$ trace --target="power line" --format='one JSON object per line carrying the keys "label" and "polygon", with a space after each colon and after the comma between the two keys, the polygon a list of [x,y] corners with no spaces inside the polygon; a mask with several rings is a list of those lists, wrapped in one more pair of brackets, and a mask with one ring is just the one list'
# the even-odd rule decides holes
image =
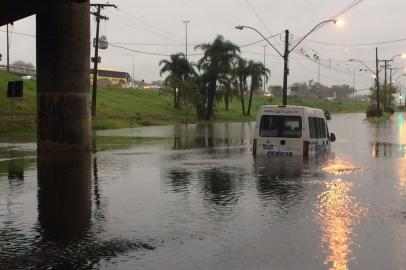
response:
{"label": "power line", "polygon": [[[14,32],[13,30],[12,34],[17,35],[32,37],[36,37],[36,35],[23,33]],[[8,31],[4,30],[0,30],[0,32],[2,32],[6,33]]]}
{"label": "power line", "polygon": [[253,6],[249,1],[250,0],[246,0],[246,2],[249,7],[253,12],[257,18],[264,27],[270,36],[271,34],[271,32],[259,14]]}
{"label": "power line", "polygon": [[406,38],[401,38],[401,39],[385,41],[376,42],[366,43],[344,44],[346,43],[331,43],[322,41],[310,40],[312,39],[305,40],[308,42],[310,42],[318,44],[330,46],[347,47],[351,47],[370,46],[382,45],[386,44],[402,42],[406,41]]}
{"label": "power line", "polygon": [[158,27],[142,19],[138,18],[138,17],[123,10],[121,10],[122,13],[132,20],[132,19],[136,20],[140,22],[146,26],[147,26],[153,29],[158,32],[162,32],[161,33],[166,35],[170,37],[175,37],[173,38],[180,40],[178,41],[183,40],[183,38],[179,36],[161,29]]}
{"label": "power line", "polygon": [[[258,40],[254,42],[249,43],[244,45],[241,45],[238,47],[242,48],[254,45],[260,43],[264,41],[264,39],[259,39],[261,40]],[[266,38],[268,39],[275,38],[273,37],[280,36],[282,32],[275,34],[268,37]]]}
{"label": "power line", "polygon": [[135,50],[125,47],[117,45],[111,44],[110,45],[110,46],[122,49],[136,53],[151,55],[162,56],[166,56],[166,57],[170,56],[169,54],[165,54],[153,52],[149,52],[143,51]]}
{"label": "power line", "polygon": [[355,7],[360,4],[363,0],[355,0],[346,6],[341,10],[333,17],[331,18],[334,19],[342,15]]}
{"label": "power line", "polygon": [[164,39],[178,42],[178,40],[171,37],[166,36],[159,33],[154,32],[148,29],[148,30],[141,29],[136,26],[135,25],[135,24],[127,19],[120,16],[114,13],[110,13],[109,11],[109,15],[114,17],[114,21],[133,29],[134,30],[154,37],[159,36],[159,37]]}
{"label": "power line", "polygon": [[[130,42],[111,42],[111,44],[120,45],[127,45],[144,46],[168,46],[181,47],[185,46],[185,44],[175,43],[148,43]],[[192,44],[188,44],[188,47],[193,47],[197,45]]]}

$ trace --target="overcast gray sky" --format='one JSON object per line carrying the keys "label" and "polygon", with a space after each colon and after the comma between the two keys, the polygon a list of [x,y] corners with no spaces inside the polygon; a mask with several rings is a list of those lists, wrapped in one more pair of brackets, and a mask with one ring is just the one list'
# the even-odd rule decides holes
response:
{"label": "overcast gray sky", "polygon": [[[234,29],[238,24],[253,26],[267,36],[280,33],[287,29],[296,37],[303,35],[321,21],[335,17],[342,9],[356,1],[350,0],[185,0],[117,0],[109,2],[116,4],[119,9],[115,10],[110,8],[103,11],[110,19],[101,23],[101,34],[107,36],[109,42],[133,50],[158,53],[164,55],[185,51],[185,25],[181,22],[189,19],[188,30],[189,54],[200,54],[194,50],[193,45],[210,42],[219,34],[240,46],[259,40],[260,36],[252,30],[246,29],[241,31]],[[371,72],[359,71],[357,64],[346,61],[351,58],[361,59],[372,68],[375,55],[375,45],[353,46],[356,45],[405,39],[402,41],[376,45],[379,47],[380,58],[388,58],[406,51],[406,1],[402,0],[364,0],[341,16],[345,23],[341,28],[329,23],[316,31],[297,48],[310,55],[318,54],[321,60],[320,71],[320,82],[327,85],[342,84],[353,84],[353,73],[356,68],[356,89],[368,88],[373,83]],[[158,62],[166,56],[141,54],[110,46],[107,50],[101,51],[102,62],[101,66],[126,71],[132,73],[132,60],[135,65],[135,78],[148,81],[160,79]],[[35,37],[19,35],[17,33],[35,35],[35,16],[14,23],[13,30],[16,34],[12,34],[10,55],[11,61],[22,60],[35,63]],[[299,53],[292,53],[290,59],[290,69],[289,84],[298,81],[318,80],[318,64]],[[273,72],[269,85],[281,84],[282,80],[283,60],[269,46],[266,50],[266,66]],[[263,61],[263,47],[266,43],[262,42],[242,49],[242,54],[245,58]],[[2,26],[0,34],[0,51],[5,56],[6,35]],[[282,37],[277,36],[270,41],[282,51]],[[406,61],[398,58],[392,66],[398,67],[406,66]],[[197,61],[199,56],[190,55],[189,60]],[[96,26],[92,22],[92,37]]]}

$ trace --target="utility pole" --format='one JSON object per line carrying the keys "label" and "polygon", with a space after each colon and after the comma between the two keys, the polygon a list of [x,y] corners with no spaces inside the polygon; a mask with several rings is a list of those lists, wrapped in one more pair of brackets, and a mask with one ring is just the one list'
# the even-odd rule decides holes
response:
{"label": "utility pole", "polygon": [[356,68],[354,65],[353,78],[353,101],[355,101],[355,93],[356,89],[355,91],[356,76]]}
{"label": "utility pole", "polygon": [[380,106],[380,102],[379,87],[379,72],[378,61],[379,63],[378,56],[378,49],[376,46],[376,67],[375,78],[377,93],[377,104],[378,116],[381,116]]}
{"label": "utility pole", "polygon": [[320,59],[318,62],[318,83],[320,83]]}
{"label": "utility pole", "polygon": [[[265,55],[266,51],[267,45],[264,45],[263,48],[264,49],[263,62],[264,68],[266,68],[266,53]],[[265,94],[266,88],[266,76],[264,73],[263,86],[263,91]]]}
{"label": "utility pole", "polygon": [[191,22],[189,20],[186,20],[182,22],[185,24],[185,51],[186,61],[188,58],[188,31],[187,31],[188,29],[187,25],[189,25],[187,24]]}
{"label": "utility pole", "polygon": [[285,48],[283,56],[284,64],[283,86],[283,101],[282,105],[287,105],[287,82],[289,71],[288,64],[289,52],[290,54],[289,47],[289,30],[285,30]]}
{"label": "utility pole", "polygon": [[388,63],[394,61],[392,60],[382,60],[383,63],[384,61],[384,105],[383,103],[384,109],[384,113],[387,109],[387,98],[388,94],[387,87],[387,75]]}
{"label": "utility pole", "polygon": [[383,96],[384,94],[383,107],[383,111],[386,112],[387,108],[386,104],[387,102],[387,63],[385,59],[384,61],[384,92]]}
{"label": "utility pole", "polygon": [[99,55],[98,57],[99,41],[99,27],[100,21],[101,19],[106,20],[108,20],[108,17],[100,15],[101,9],[102,9],[106,8],[104,7],[112,7],[117,8],[117,6],[113,4],[92,4],[89,6],[93,7],[97,7],[97,11],[95,12],[91,12],[91,14],[95,16],[96,20],[96,28],[95,49],[94,60],[93,77],[92,98],[92,116],[96,116],[96,102],[97,92],[96,94],[97,88],[97,81],[98,65],[98,61]]}
{"label": "utility pole", "polygon": [[9,39],[9,24],[7,24],[7,64],[6,71],[8,72],[10,71],[9,64],[9,46],[10,48]]}
{"label": "utility pole", "polygon": [[289,49],[289,30],[285,29],[285,40],[284,53],[282,54],[263,34],[256,29],[250,26],[246,26],[242,25],[237,26],[234,28],[241,30],[245,28],[248,28],[258,33],[283,59],[284,60],[283,89],[283,101],[282,99],[283,104],[281,105],[287,105],[287,82],[289,73],[288,62],[289,58],[289,54],[297,48],[300,43],[313,32],[319,28],[322,25],[326,23],[331,22],[337,23],[338,22],[334,19],[328,19],[330,20],[326,20],[319,23],[314,27],[298,41],[295,43],[291,49]]}
{"label": "utility pole", "polygon": [[[134,55],[130,54],[125,54],[128,56],[132,57],[132,82],[134,82],[134,75],[135,77],[134,73],[135,75],[134,71],[135,67],[134,60]],[[131,86],[132,88],[132,85]]]}
{"label": "utility pole", "polygon": [[389,106],[393,105],[392,104],[392,74],[393,68],[389,68],[390,72],[390,76],[389,91]]}

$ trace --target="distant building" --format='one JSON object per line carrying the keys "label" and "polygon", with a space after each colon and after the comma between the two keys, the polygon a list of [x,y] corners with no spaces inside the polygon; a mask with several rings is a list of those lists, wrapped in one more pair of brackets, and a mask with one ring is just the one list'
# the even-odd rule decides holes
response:
{"label": "distant building", "polygon": [[278,97],[282,96],[283,91],[282,86],[271,86],[271,92],[273,96],[278,96]]}
{"label": "distant building", "polygon": [[335,99],[338,100],[347,100],[353,98],[351,97],[354,92],[354,89],[348,85],[334,85],[331,87],[333,92],[335,95]]}

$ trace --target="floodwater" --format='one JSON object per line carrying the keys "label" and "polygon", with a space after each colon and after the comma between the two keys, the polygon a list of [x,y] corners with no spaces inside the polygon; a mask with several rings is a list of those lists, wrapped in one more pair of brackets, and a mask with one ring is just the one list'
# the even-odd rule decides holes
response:
{"label": "floodwater", "polygon": [[398,114],[385,124],[374,124],[366,122],[363,114],[338,114],[329,123],[330,131],[336,133],[337,140],[333,145],[331,155],[303,162],[300,158],[273,159],[252,159],[250,141],[253,123],[235,123],[142,128],[99,132],[97,138],[97,153],[59,153],[37,156],[35,143],[0,142],[0,269],[311,269],[406,269],[406,121],[406,115]]}

